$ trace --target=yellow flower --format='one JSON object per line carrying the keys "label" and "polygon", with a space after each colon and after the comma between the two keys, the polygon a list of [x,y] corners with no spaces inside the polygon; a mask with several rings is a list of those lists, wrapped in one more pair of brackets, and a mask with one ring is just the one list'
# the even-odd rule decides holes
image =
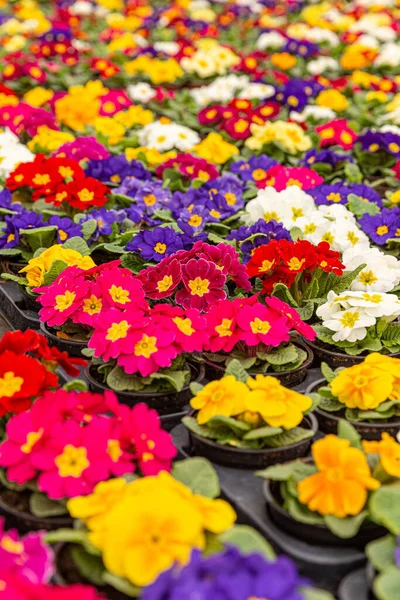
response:
{"label": "yellow flower", "polygon": [[28,142],[27,147],[32,151],[42,151],[53,152],[57,150],[65,143],[70,142],[75,140],[75,137],[71,133],[54,130],[49,128],[45,125],[42,125],[38,127],[36,135]]}
{"label": "yellow flower", "polygon": [[127,111],[121,111],[114,116],[115,121],[121,124],[128,129],[133,127],[137,125],[144,126],[153,122],[154,121],[154,117],[153,113],[149,110],[145,109],[142,106],[138,105],[129,107]]}
{"label": "yellow flower", "polygon": [[259,413],[267,424],[273,427],[282,427],[285,429],[291,429],[300,424],[303,419],[303,413],[307,411],[312,405],[312,401],[309,397],[284,387],[277,378],[269,376],[257,375],[255,379],[249,378],[247,382],[248,387],[252,390],[246,397],[246,409],[254,413]]}
{"label": "yellow flower", "polygon": [[124,126],[119,123],[111,117],[100,116],[94,119],[93,126],[97,132],[108,138],[108,143],[111,145],[115,145],[119,143],[124,137],[126,130]]}
{"label": "yellow flower", "polygon": [[373,410],[388,399],[393,389],[394,378],[390,373],[382,371],[381,369],[364,361],[363,363],[344,369],[338,373],[331,383],[332,394],[348,408],[357,408],[363,410]]}
{"label": "yellow flower", "polygon": [[16,96],[8,95],[1,93],[0,94],[0,108],[6,106],[16,106],[19,104],[19,100]]}
{"label": "yellow flower", "polygon": [[60,245],[55,245],[45,250],[38,256],[29,260],[28,265],[19,271],[21,273],[26,273],[26,276],[29,287],[38,287],[44,284],[44,276],[47,271],[49,271],[54,261],[59,260],[65,262],[67,266],[71,266],[75,265],[84,270],[87,270],[95,266],[95,264],[90,256],[83,256],[77,251],[70,249],[65,249]]}
{"label": "yellow flower", "polygon": [[387,432],[382,433],[382,438],[380,442],[373,442],[364,441],[362,442],[363,448],[365,453],[379,454],[381,464],[386,473],[394,477],[400,477],[400,444],[392,437]]}
{"label": "yellow flower", "polygon": [[243,382],[238,382],[234,376],[228,375],[219,380],[212,381],[205,385],[190,402],[192,408],[199,411],[197,415],[197,420],[200,425],[206,423],[215,416],[224,416],[229,417],[237,415],[241,413],[245,410],[245,397],[249,392],[247,387]]}
{"label": "yellow flower", "polygon": [[296,57],[286,52],[276,53],[272,54],[271,59],[272,66],[273,65],[281,70],[288,70],[295,66],[297,61]]}
{"label": "yellow flower", "polygon": [[125,155],[128,160],[135,160],[139,159],[139,154],[144,154],[149,165],[152,166],[156,166],[168,160],[177,156],[177,151],[171,151],[164,153],[159,152],[157,149],[145,147],[139,147],[137,148],[125,148]]}
{"label": "yellow flower", "polygon": [[364,363],[369,366],[372,366],[388,374],[394,378],[393,385],[391,392],[389,396],[390,399],[400,399],[400,359],[395,358],[383,355],[379,353],[372,353],[366,357]]}
{"label": "yellow flower", "polygon": [[225,141],[221,135],[217,133],[209,133],[208,136],[195,146],[193,148],[197,155],[206,160],[212,163],[221,165],[227,162],[233,155],[239,154],[239,150],[233,145]]}
{"label": "yellow flower", "polygon": [[67,507],[71,517],[82,520],[90,530],[99,530],[103,529],[105,516],[116,503],[120,501],[128,485],[124,479],[120,478],[116,478],[97,484],[92,494],[88,496],[74,498],[68,501]]}
{"label": "yellow flower", "polygon": [[375,101],[375,100],[383,104],[383,103],[387,102],[387,95],[384,91],[380,90],[376,91],[372,91],[367,93],[366,95],[366,99],[368,102]]}
{"label": "yellow flower", "polygon": [[246,140],[246,146],[253,150],[261,150],[264,145],[273,142],[277,142],[286,148],[287,152],[291,154],[295,154],[299,152],[303,152],[311,148],[312,144],[311,139],[306,135],[301,127],[295,123],[287,123],[281,120],[273,122],[268,122],[262,125],[252,124],[251,129],[252,136]]}
{"label": "yellow flower", "polygon": [[364,507],[367,500],[367,490],[377,490],[380,486],[380,482],[373,478],[366,457],[362,451],[351,446],[348,440],[341,439],[333,435],[329,435],[314,443],[312,449],[312,454],[318,473],[304,479],[298,483],[299,501],[307,506],[311,511],[315,511],[323,515],[332,515],[339,518],[358,515]]}
{"label": "yellow flower", "polygon": [[117,52],[123,52],[127,50],[135,49],[137,45],[135,38],[132,32],[126,32],[121,35],[119,35],[112,40],[108,46],[108,50],[112,53]]}
{"label": "yellow flower", "polygon": [[78,132],[84,132],[86,125],[91,125],[98,115],[100,108],[100,101],[95,98],[81,97],[78,95],[66,95],[55,102],[55,112],[58,123],[65,125],[71,129]]}
{"label": "yellow flower", "polygon": [[347,99],[340,91],[333,89],[328,90],[324,90],[320,92],[316,99],[316,104],[320,106],[332,109],[336,112],[340,112],[346,110],[349,104]]}
{"label": "yellow flower", "polygon": [[161,60],[157,58],[152,58],[148,56],[142,55],[137,58],[129,62],[125,63],[124,67],[128,75],[134,75],[141,72],[147,75],[153,84],[158,85],[165,83],[171,83],[182,76],[183,72],[178,62],[172,58],[165,60]]}
{"label": "yellow flower", "polygon": [[392,194],[390,198],[390,202],[393,204],[399,204],[400,202],[400,190],[398,190]]}
{"label": "yellow flower", "polygon": [[41,87],[37,87],[32,89],[25,93],[24,97],[24,101],[28,104],[34,107],[41,107],[51,100],[54,95],[53,91]]}

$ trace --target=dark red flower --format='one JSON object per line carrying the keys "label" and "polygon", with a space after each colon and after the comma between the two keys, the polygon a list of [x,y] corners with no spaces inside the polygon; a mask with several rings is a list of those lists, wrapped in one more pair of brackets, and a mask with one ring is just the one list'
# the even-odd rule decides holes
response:
{"label": "dark red flower", "polygon": [[81,179],[72,181],[67,184],[66,189],[68,196],[68,204],[73,207],[83,210],[93,206],[103,206],[108,200],[107,195],[110,191],[109,188],[102,183],[91,177],[86,177]]}

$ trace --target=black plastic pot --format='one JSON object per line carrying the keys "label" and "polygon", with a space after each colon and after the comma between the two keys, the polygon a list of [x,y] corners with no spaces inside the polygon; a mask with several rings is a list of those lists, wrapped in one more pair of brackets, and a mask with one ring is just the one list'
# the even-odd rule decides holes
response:
{"label": "black plastic pot", "polygon": [[375,596],[370,593],[367,582],[365,569],[363,568],[352,572],[345,577],[341,583],[338,590],[338,600],[374,600]]}
{"label": "black plastic pot", "polygon": [[[29,512],[29,500],[30,492],[26,491],[22,492],[13,491],[0,486],[0,515],[4,517],[6,529],[15,528],[21,533],[26,533],[30,531],[35,531],[44,530],[49,531],[72,526],[73,521],[70,516],[65,516],[41,518],[36,517]],[[20,504],[21,508],[16,507]]]}
{"label": "black plastic pot", "polygon": [[[299,367],[291,371],[287,371],[276,373],[272,371],[268,371],[265,375],[273,376],[280,380],[281,384],[288,388],[292,388],[303,382],[307,375],[307,371],[311,366],[314,360],[313,351],[302,340],[296,339],[293,343],[306,351],[308,356],[303,364]],[[212,380],[219,379],[224,375],[225,369],[225,365],[222,363],[215,363],[203,357],[206,367],[206,374],[207,378]],[[249,374],[253,377],[259,373],[249,370]]]}
{"label": "black plastic pot", "polygon": [[[304,418],[300,426],[304,427],[313,431],[314,436],[306,440],[300,441],[285,447],[278,448],[252,449],[237,448],[229,446],[221,445],[212,440],[204,438],[190,431],[191,449],[193,454],[204,457],[219,464],[232,467],[253,469],[254,470],[300,458],[307,455],[314,437],[318,429],[318,423],[314,415],[310,414]],[[191,411],[190,416],[194,416],[195,411]]]}
{"label": "black plastic pot", "polygon": [[[393,418],[389,421],[363,422],[353,421],[345,418],[345,409],[334,413],[327,412],[317,407],[314,412],[318,420],[320,431],[326,434],[337,434],[338,426],[341,419],[347,420],[357,431],[361,435],[362,439],[374,441],[380,441],[383,431],[388,433],[395,438],[400,430],[400,418]],[[325,379],[321,379],[309,386],[306,391],[307,394],[318,391],[318,388],[326,384]]]}
{"label": "black plastic pot", "polygon": [[324,525],[312,525],[296,521],[282,506],[283,502],[280,491],[280,482],[266,480],[263,489],[268,511],[275,525],[299,539],[312,544],[331,546],[340,546],[364,549],[366,544],[382,536],[386,533],[386,529],[371,522],[364,522],[359,531],[353,538],[347,539],[343,539],[336,536]]}
{"label": "black plastic pot", "polygon": [[41,308],[41,304],[36,301],[38,297],[39,296],[33,296],[27,292],[25,287],[17,284],[22,295],[23,296],[26,308],[36,313],[38,313]]}
{"label": "black plastic pot", "polygon": [[[349,367],[354,366],[363,362],[366,356],[365,355],[351,356],[343,352],[331,350],[324,345],[320,345],[314,342],[307,341],[307,343],[312,349],[316,358],[319,362],[319,366],[321,362],[327,363],[331,368],[335,369],[339,367]],[[389,355],[392,357],[400,357],[400,353],[396,353]]]}
{"label": "black plastic pot", "polygon": [[[74,562],[69,550],[74,545],[68,544],[57,544],[54,548],[56,560],[56,572],[53,577],[54,583],[62,586],[78,584],[92,585],[82,577]],[[118,591],[111,586],[97,586],[98,591],[103,594],[109,600],[131,600],[129,596]]]}
{"label": "black plastic pot", "polygon": [[37,312],[28,309],[24,297],[20,291],[17,283],[10,281],[4,281],[0,286],[0,311],[2,315],[12,328],[21,330],[32,329],[40,329],[40,321]]}
{"label": "black plastic pot", "polygon": [[[188,384],[179,392],[174,391],[168,392],[115,392],[120,402],[132,406],[141,402],[145,403],[150,407],[156,409],[160,415],[167,415],[171,417],[179,413],[187,414],[183,409],[188,403],[192,396]],[[85,369],[85,375],[88,381],[91,390],[101,394],[112,389],[99,381],[96,369],[93,365]],[[190,365],[192,374],[191,381],[201,383],[204,379],[205,370],[202,364],[194,365]]]}
{"label": "black plastic pot", "polygon": [[58,337],[51,329],[47,327],[45,323],[40,323],[40,328],[43,333],[47,339],[50,346],[55,346],[58,350],[67,352],[71,356],[78,357],[82,358],[82,353],[80,352],[88,346],[86,342],[71,340],[65,340]]}

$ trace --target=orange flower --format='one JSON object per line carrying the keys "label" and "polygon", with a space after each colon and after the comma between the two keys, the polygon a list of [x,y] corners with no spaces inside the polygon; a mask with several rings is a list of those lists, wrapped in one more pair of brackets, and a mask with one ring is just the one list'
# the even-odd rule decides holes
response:
{"label": "orange flower", "polygon": [[367,490],[374,490],[380,487],[380,482],[372,477],[366,457],[362,451],[351,446],[349,441],[333,435],[329,435],[313,444],[312,452],[314,460],[319,472],[298,482],[299,501],[307,506],[311,511],[315,511],[323,515],[332,515],[339,518],[359,514],[367,502]]}
{"label": "orange flower", "polygon": [[288,70],[295,66],[297,61],[296,62],[296,57],[286,52],[281,53],[276,53],[271,56],[271,63],[276,67],[282,70]]}
{"label": "orange flower", "polygon": [[380,365],[369,364],[366,360],[364,362],[349,368],[344,369],[338,373],[331,383],[332,394],[341,402],[349,408],[357,408],[361,410],[373,410],[388,399],[393,390],[394,376],[387,370],[383,371]]}
{"label": "orange flower", "polygon": [[387,433],[382,433],[382,438],[380,442],[371,442],[363,441],[363,448],[365,453],[379,454],[380,458],[381,464],[386,473],[394,477],[400,477],[400,444],[396,442],[396,440]]}

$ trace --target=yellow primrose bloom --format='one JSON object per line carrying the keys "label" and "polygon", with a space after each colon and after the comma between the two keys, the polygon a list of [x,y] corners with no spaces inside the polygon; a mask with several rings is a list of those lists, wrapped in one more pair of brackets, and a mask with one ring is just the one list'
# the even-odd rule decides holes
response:
{"label": "yellow primrose bloom", "polygon": [[103,135],[108,138],[108,142],[112,145],[118,144],[124,137],[126,131],[125,127],[116,121],[111,117],[98,116],[93,122],[93,126],[97,132]]}
{"label": "yellow primrose bloom", "polygon": [[6,106],[16,106],[20,103],[18,97],[1,93],[0,94],[0,108]]}
{"label": "yellow primrose bloom", "polygon": [[216,19],[216,14],[212,9],[208,8],[198,8],[198,9],[190,11],[190,18],[194,20],[198,20],[203,21],[209,23],[214,22]]}
{"label": "yellow primrose bloom", "polygon": [[371,91],[366,94],[366,100],[369,102],[376,100],[382,104],[386,102],[388,97],[386,93],[385,92],[381,90],[376,90],[378,91]]}
{"label": "yellow primrose bloom", "polygon": [[379,78],[375,75],[370,74],[363,71],[356,71],[352,74],[351,78],[354,84],[355,84],[368,89],[374,84],[379,84]]}
{"label": "yellow primrose bloom", "polygon": [[400,478],[400,444],[392,437],[388,433],[384,432],[380,442],[371,441],[373,442],[363,441],[362,443],[363,449],[365,453],[379,454],[381,465],[389,476]]}
{"label": "yellow primrose bloom", "polygon": [[268,122],[262,125],[252,124],[251,129],[252,136],[246,140],[246,146],[253,150],[261,150],[264,145],[275,141],[283,145],[290,154],[295,154],[298,152],[303,152],[311,148],[312,144],[311,139],[306,135],[301,127],[295,123],[287,123],[281,120],[273,122]]}
{"label": "yellow primrose bloom", "polygon": [[109,43],[108,48],[109,52],[113,53],[114,52],[122,52],[126,50],[135,49],[137,45],[134,35],[130,32],[127,32],[121,35],[120,35],[115,38]]}
{"label": "yellow primrose bloom", "polygon": [[24,97],[24,101],[28,104],[34,107],[41,107],[53,98],[54,92],[51,90],[46,89],[39,86],[32,89],[25,93]]}
{"label": "yellow primrose bloom", "polygon": [[101,6],[109,10],[113,10],[120,11],[124,8],[124,4],[123,0],[96,0],[96,3]]}
{"label": "yellow primrose bloom", "polygon": [[110,90],[102,84],[101,80],[97,80],[93,81],[89,81],[84,85],[80,85],[72,86],[68,89],[68,93],[70,96],[79,97],[82,102],[82,96],[87,100],[91,99],[95,99],[107,94]]}
{"label": "yellow primrose bloom", "polygon": [[100,108],[100,102],[98,99],[91,97],[92,98],[81,97],[77,95],[66,95],[55,102],[55,112],[58,123],[65,125],[74,131],[82,133],[86,126],[94,124],[92,123],[98,116]]}
{"label": "yellow primrose bloom", "polygon": [[156,148],[140,147],[137,148],[125,148],[125,155],[128,160],[137,160],[141,153],[145,155],[147,161],[150,166],[156,166],[168,160],[177,156],[177,151],[171,151],[164,153],[159,152]]}
{"label": "yellow primrose bloom", "polygon": [[114,115],[114,120],[123,125],[127,130],[137,125],[144,126],[153,122],[155,118],[151,110],[145,109],[139,105],[134,106],[130,106],[126,111],[121,111]]}
{"label": "yellow primrose bloom", "polygon": [[400,190],[396,190],[390,197],[390,202],[393,204],[399,204],[400,202]]}
{"label": "yellow primrose bloom", "polygon": [[14,35],[11,39],[4,44],[3,48],[8,52],[12,53],[22,49],[27,43],[27,39],[22,35]]}
{"label": "yellow primrose bloom", "polygon": [[273,427],[282,427],[285,429],[291,429],[300,424],[304,417],[304,413],[312,406],[312,401],[309,397],[284,387],[277,378],[271,376],[257,375],[254,379],[250,377],[247,381],[248,386],[252,391],[245,397],[246,409],[254,413],[259,413],[267,424]]}
{"label": "yellow primrose bloom", "polygon": [[90,530],[100,530],[104,524],[104,517],[121,499],[126,490],[128,484],[123,478],[116,478],[101,482],[95,486],[94,491],[88,496],[72,498],[68,501],[67,507],[71,517],[82,520]]}
{"label": "yellow primrose bloom", "polygon": [[148,56],[142,55],[137,58],[129,62],[125,63],[124,67],[128,75],[134,75],[138,73],[143,73],[148,76],[151,81],[154,85],[159,85],[165,83],[171,83],[183,76],[182,68],[176,60],[172,58],[165,60],[161,60],[157,58],[152,58]]}
{"label": "yellow primrose bloom", "polygon": [[27,146],[32,152],[42,151],[53,152],[57,150],[65,143],[70,142],[75,140],[75,137],[71,134],[67,132],[58,131],[48,128],[46,125],[38,126],[37,134],[28,142]]}
{"label": "yellow primrose bloom", "polygon": [[212,163],[221,165],[225,163],[233,156],[240,153],[239,152],[238,148],[232,144],[226,142],[220,134],[211,132],[205,139],[191,149],[200,157]]}
{"label": "yellow primrose bloom", "polygon": [[37,257],[30,259],[26,267],[25,267],[18,272],[25,273],[29,287],[38,287],[44,284],[44,274],[49,271],[54,261],[59,260],[65,262],[67,266],[71,266],[75,265],[84,270],[87,270],[95,266],[95,264],[90,256],[83,256],[77,251],[70,249],[66,249],[58,244],[51,247],[45,250]]}
{"label": "yellow primrose bloom", "polygon": [[319,93],[316,99],[316,104],[323,107],[329,108],[337,112],[345,111],[349,104],[349,103],[346,97],[339,91],[334,89],[324,90]]}
{"label": "yellow primrose bloom", "polygon": [[379,353],[372,353],[365,358],[364,363],[369,366],[372,366],[388,374],[394,378],[393,385],[391,392],[389,396],[390,399],[400,399],[400,359],[388,356],[383,355]]}
{"label": "yellow primrose bloom", "polygon": [[386,106],[386,111],[389,112],[395,111],[396,109],[400,108],[400,93],[397,93],[392,99]]}
{"label": "yellow primrose bloom", "polygon": [[333,395],[348,408],[357,408],[363,410],[373,410],[388,399],[392,391],[395,379],[390,371],[384,371],[377,365],[372,364],[364,362],[349,368],[344,369],[337,374],[330,384]]}
{"label": "yellow primrose bloom", "polygon": [[271,59],[271,63],[276,67],[284,71],[288,70],[295,66],[297,61],[296,57],[292,55],[287,52],[283,52],[281,53],[276,53],[272,54]]}
{"label": "yellow primrose bloom", "polygon": [[238,415],[246,410],[245,398],[249,392],[247,387],[243,382],[238,382],[234,376],[228,375],[219,380],[209,382],[196,395],[190,402],[192,408],[199,411],[196,418],[199,424],[205,424],[211,419],[216,416],[224,416],[229,417]]}

